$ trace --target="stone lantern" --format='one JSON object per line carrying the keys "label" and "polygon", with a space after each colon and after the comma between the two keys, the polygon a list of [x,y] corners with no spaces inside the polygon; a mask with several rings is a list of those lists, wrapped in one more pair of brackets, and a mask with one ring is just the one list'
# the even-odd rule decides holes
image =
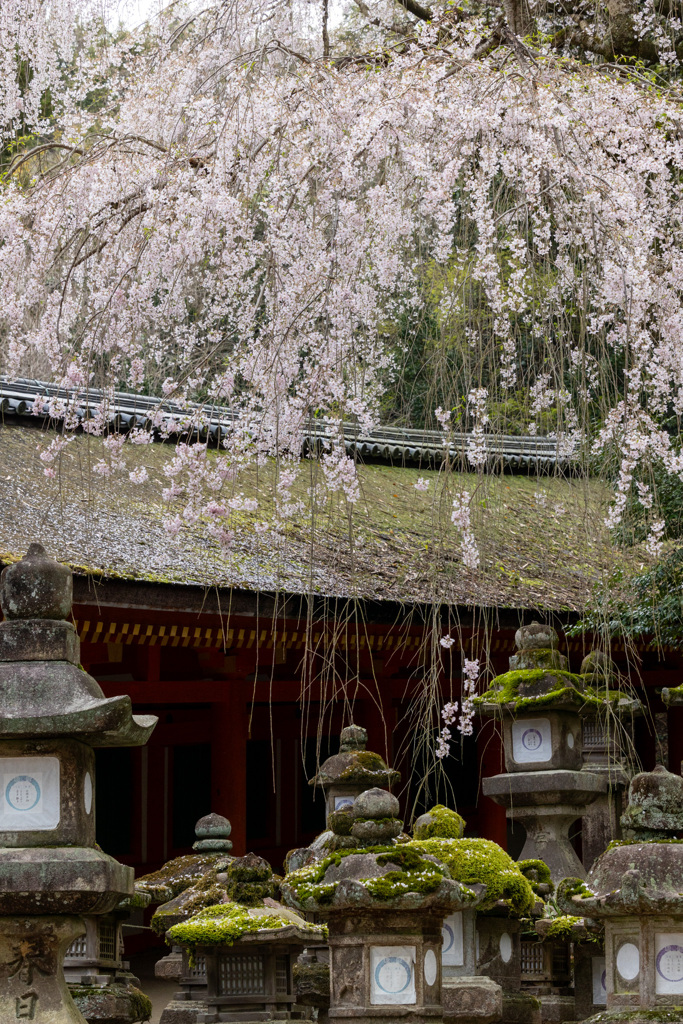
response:
{"label": "stone lantern", "polygon": [[[348,831],[336,818],[341,813],[351,813],[357,849],[346,848],[344,856],[334,855],[315,861],[287,875],[281,887],[284,901],[301,912],[312,912],[327,921],[329,931],[330,963],[330,1022],[351,1019],[358,1024],[365,1024],[399,1017],[424,1024],[442,1019],[441,971],[442,922],[452,914],[475,905],[484,887],[463,887],[436,858],[394,842],[403,824],[396,820],[399,802],[390,794],[375,788],[358,796],[351,811],[337,812],[333,819],[337,828],[349,835]],[[376,846],[386,846],[384,852],[377,852]]]}
{"label": "stone lantern", "polygon": [[212,888],[213,904],[170,928],[166,939],[182,949],[183,960],[179,991],[163,1011],[159,1024],[216,1024],[220,1021],[286,1021],[302,1014],[292,1012],[295,1000],[294,962],[308,942],[323,942],[323,932],[274,899],[275,887],[271,866],[260,857],[250,853],[232,861],[219,884]]}
{"label": "stone lantern", "polygon": [[[160,905],[152,920],[152,926],[161,936],[173,925],[195,913],[199,907],[195,886],[201,884],[207,889],[214,885],[216,876],[227,869],[232,860],[231,824],[227,818],[213,812],[198,819],[195,828],[196,839],[192,848],[193,852],[173,859],[165,864],[157,871],[141,877],[136,882],[136,890],[142,894],[146,894],[152,904]],[[155,977],[176,981],[181,977],[183,961],[181,948],[174,948],[155,964]],[[210,900],[200,905],[207,906]]]}
{"label": "stone lantern", "polygon": [[502,718],[506,773],[483,780],[483,793],[506,807],[508,817],[525,826],[526,840],[520,859],[538,859],[547,863],[554,882],[568,876],[585,876],[585,871],[569,840],[568,829],[582,815],[586,806],[607,788],[607,781],[601,776],[583,769],[581,713],[588,703],[581,677],[567,672],[567,659],[557,651],[558,637],[554,628],[535,623],[519,628],[515,638],[519,653],[510,658],[510,672],[493,680],[490,689],[477,702],[482,714]]}
{"label": "stone lantern", "polygon": [[84,929],[82,915],[109,914],[123,897],[133,894],[133,871],[102,852],[95,843],[95,789],[94,746],[144,745],[158,719],[132,716],[129,696],[105,698],[97,682],[79,667],[79,639],[69,620],[72,600],[72,571],[47,557],[41,545],[32,544],[25,558],[3,570],[0,586],[0,603],[6,620],[0,624],[0,945],[0,1021],[29,1020],[45,1024],[76,1024],[83,1021],[67,990],[62,964],[68,947]]}
{"label": "stone lantern", "polygon": [[368,735],[364,728],[351,724],[342,730],[340,738],[340,751],[325,761],[309,785],[322,788],[326,802],[326,818],[333,812],[350,808],[356,796],[373,786],[390,790],[400,779],[400,773],[388,767],[380,755],[366,750]]}
{"label": "stone lantern", "polygon": [[629,803],[621,823],[628,841],[614,843],[595,864],[585,884],[568,880],[562,888],[562,905],[566,912],[601,920],[605,927],[605,969],[606,1011],[590,1018],[592,1024],[613,1021],[627,1021],[631,1024],[644,1024],[653,1020],[678,1024],[683,1020],[683,895],[680,888],[683,875],[683,844],[676,837],[683,835],[683,779],[659,766],[653,772],[636,775],[630,783]]}

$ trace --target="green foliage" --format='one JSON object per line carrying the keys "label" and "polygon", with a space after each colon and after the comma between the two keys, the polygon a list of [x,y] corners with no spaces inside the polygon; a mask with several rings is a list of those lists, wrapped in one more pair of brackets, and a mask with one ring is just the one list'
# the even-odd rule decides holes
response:
{"label": "green foliage", "polygon": [[610,579],[605,587],[596,592],[593,604],[578,624],[567,631],[569,635],[579,635],[584,632],[592,632],[604,636],[648,637],[651,646],[668,645],[680,648],[683,644],[683,547],[677,547],[643,572],[635,574],[626,585],[620,574]]}
{"label": "green foliage", "polygon": [[436,857],[446,865],[453,878],[466,885],[479,883],[487,885],[484,907],[491,906],[499,900],[506,902],[515,913],[523,914],[529,911],[535,899],[531,884],[519,867],[497,843],[483,839],[428,839],[411,841],[407,846]]}
{"label": "green foliage", "polygon": [[433,838],[448,838],[459,839],[463,836],[465,825],[464,819],[456,812],[438,803],[427,812],[431,821],[416,826],[414,830],[414,838],[421,840]]}

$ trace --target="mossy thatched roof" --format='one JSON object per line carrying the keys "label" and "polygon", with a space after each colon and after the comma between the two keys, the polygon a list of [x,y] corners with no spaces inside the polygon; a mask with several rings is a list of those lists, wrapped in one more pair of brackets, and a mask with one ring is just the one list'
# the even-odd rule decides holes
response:
{"label": "mossy thatched roof", "polygon": [[[0,429],[0,558],[11,562],[22,555],[31,541],[41,541],[49,552],[84,573],[146,581],[423,603],[581,610],[596,586],[618,567],[630,572],[646,559],[640,548],[624,553],[615,548],[603,523],[609,496],[600,481],[461,474],[377,465],[360,466],[361,499],[351,507],[339,493],[319,492],[315,504],[308,491],[320,476],[320,465],[305,459],[293,495],[303,504],[280,539],[255,531],[255,524],[273,520],[276,473],[274,464],[246,470],[235,483],[235,492],[259,499],[258,511],[236,515],[234,549],[225,556],[202,523],[184,526],[173,540],[163,528],[170,511],[160,494],[168,482],[163,470],[174,454],[171,445],[123,446],[128,471],[143,463],[149,474],[148,482],[135,486],[125,470],[105,479],[90,471],[103,454],[102,440],[84,435],[75,436],[60,457],[55,478],[46,479],[40,453],[52,437],[29,427],[6,425]],[[471,494],[472,524],[481,555],[480,568],[472,572],[463,566],[458,531],[449,520],[454,497],[465,489]],[[415,490],[420,475],[429,481],[428,491]]]}

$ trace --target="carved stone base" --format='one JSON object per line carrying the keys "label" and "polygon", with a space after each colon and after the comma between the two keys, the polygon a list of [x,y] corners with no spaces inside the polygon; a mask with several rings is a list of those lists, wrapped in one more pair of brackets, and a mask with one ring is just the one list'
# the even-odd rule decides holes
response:
{"label": "carved stone base", "polygon": [[511,994],[503,994],[503,1024],[541,1024],[541,1010],[539,1000],[528,994],[523,993]]}
{"label": "carved stone base", "polygon": [[14,916],[0,918],[0,1021],[4,1024],[12,1024],[16,1021],[31,1021],[35,1024],[85,1024],[84,1018],[75,1005],[67,987],[63,971],[63,962],[66,951],[76,937],[85,932],[85,924],[81,918],[70,916]]}
{"label": "carved stone base", "polygon": [[133,985],[114,983],[103,985],[70,985],[69,989],[76,1005],[88,1024],[135,1024],[149,1019],[152,1011],[152,1004],[148,997]]}
{"label": "carved stone base", "polygon": [[182,975],[183,967],[183,963],[182,950],[178,947],[173,947],[170,953],[161,958],[155,965],[155,977],[170,980],[179,981]]}
{"label": "carved stone base", "polygon": [[209,1012],[209,1006],[204,1002],[200,1001],[178,1000],[174,999],[163,1009],[160,1019],[160,1024],[197,1024],[200,1013],[203,1016]]}
{"label": "carved stone base", "polygon": [[460,977],[444,977],[442,984],[443,1015],[445,1024],[491,1024],[501,1021],[503,1010],[503,995],[501,986],[491,979],[484,976],[471,977],[464,976]]}

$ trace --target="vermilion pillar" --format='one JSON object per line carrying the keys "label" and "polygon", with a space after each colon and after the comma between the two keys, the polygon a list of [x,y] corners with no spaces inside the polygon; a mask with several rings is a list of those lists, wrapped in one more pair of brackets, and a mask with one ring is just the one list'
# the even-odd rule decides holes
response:
{"label": "vermilion pillar", "polygon": [[228,818],[232,826],[231,838],[235,855],[240,856],[246,852],[246,807],[247,789],[246,766],[247,723],[246,704],[244,693],[244,682],[240,679],[230,679],[225,689],[225,700],[212,704],[212,810]]}

